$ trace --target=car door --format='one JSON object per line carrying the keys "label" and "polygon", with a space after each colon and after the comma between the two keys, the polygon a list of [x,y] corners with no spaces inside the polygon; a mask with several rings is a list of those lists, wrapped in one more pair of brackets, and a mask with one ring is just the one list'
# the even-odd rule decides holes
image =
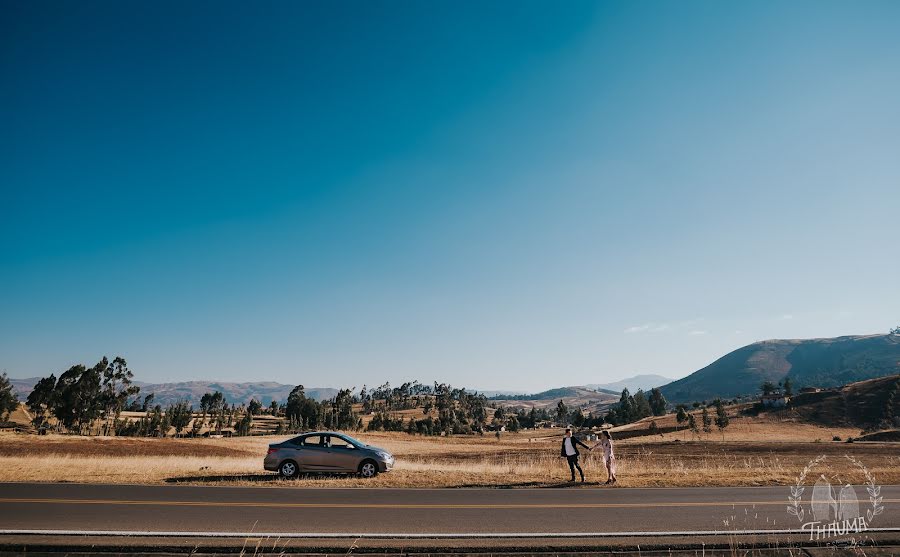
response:
{"label": "car door", "polygon": [[300,438],[295,451],[297,458],[297,462],[301,469],[305,471],[319,471],[327,469],[327,465],[328,453],[325,444],[325,436],[316,434]]}
{"label": "car door", "polygon": [[356,472],[358,467],[359,451],[356,446],[337,435],[330,435],[327,441],[329,456],[328,461],[330,466],[333,471],[344,472]]}

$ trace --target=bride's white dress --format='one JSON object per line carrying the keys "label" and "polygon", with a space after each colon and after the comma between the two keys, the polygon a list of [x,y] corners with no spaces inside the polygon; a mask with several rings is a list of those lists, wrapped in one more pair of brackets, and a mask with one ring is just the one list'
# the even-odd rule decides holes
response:
{"label": "bride's white dress", "polygon": [[607,467],[612,475],[615,476],[616,474],[616,463],[614,454],[612,444],[608,439],[601,439],[601,447],[603,451],[603,456],[604,462]]}

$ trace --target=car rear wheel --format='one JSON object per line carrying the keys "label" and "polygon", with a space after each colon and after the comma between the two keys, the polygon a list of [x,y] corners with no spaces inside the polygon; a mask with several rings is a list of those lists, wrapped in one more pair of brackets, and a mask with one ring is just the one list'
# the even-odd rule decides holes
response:
{"label": "car rear wheel", "polygon": [[295,478],[297,475],[299,470],[297,464],[290,460],[285,460],[279,467],[279,474],[284,478],[288,479]]}
{"label": "car rear wheel", "polygon": [[378,466],[374,461],[370,460],[364,460],[360,465],[358,471],[361,477],[368,478],[372,478],[378,475]]}

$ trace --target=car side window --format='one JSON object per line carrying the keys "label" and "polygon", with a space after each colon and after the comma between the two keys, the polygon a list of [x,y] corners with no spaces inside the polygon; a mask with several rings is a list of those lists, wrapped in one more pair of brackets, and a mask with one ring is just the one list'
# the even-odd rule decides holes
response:
{"label": "car side window", "polygon": [[323,442],[322,436],[318,435],[311,435],[302,439],[301,445],[305,447],[320,447],[323,445],[322,440]]}
{"label": "car side window", "polygon": [[344,449],[355,449],[356,447],[347,441],[339,437],[335,436],[330,436],[330,444],[331,448]]}

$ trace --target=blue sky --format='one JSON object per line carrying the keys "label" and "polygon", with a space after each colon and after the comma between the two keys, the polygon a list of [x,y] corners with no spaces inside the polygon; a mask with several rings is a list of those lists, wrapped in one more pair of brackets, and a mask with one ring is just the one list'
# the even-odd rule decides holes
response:
{"label": "blue sky", "polygon": [[569,2],[562,4],[519,2],[152,2],[6,2],[0,28],[0,194],[0,369],[16,377],[36,376],[121,353],[141,380],[267,380],[327,387],[436,379],[477,388],[535,389],[613,380],[639,372],[683,377],[736,347],[761,339],[879,333],[900,323],[896,237],[900,198],[900,4],[894,2]]}

